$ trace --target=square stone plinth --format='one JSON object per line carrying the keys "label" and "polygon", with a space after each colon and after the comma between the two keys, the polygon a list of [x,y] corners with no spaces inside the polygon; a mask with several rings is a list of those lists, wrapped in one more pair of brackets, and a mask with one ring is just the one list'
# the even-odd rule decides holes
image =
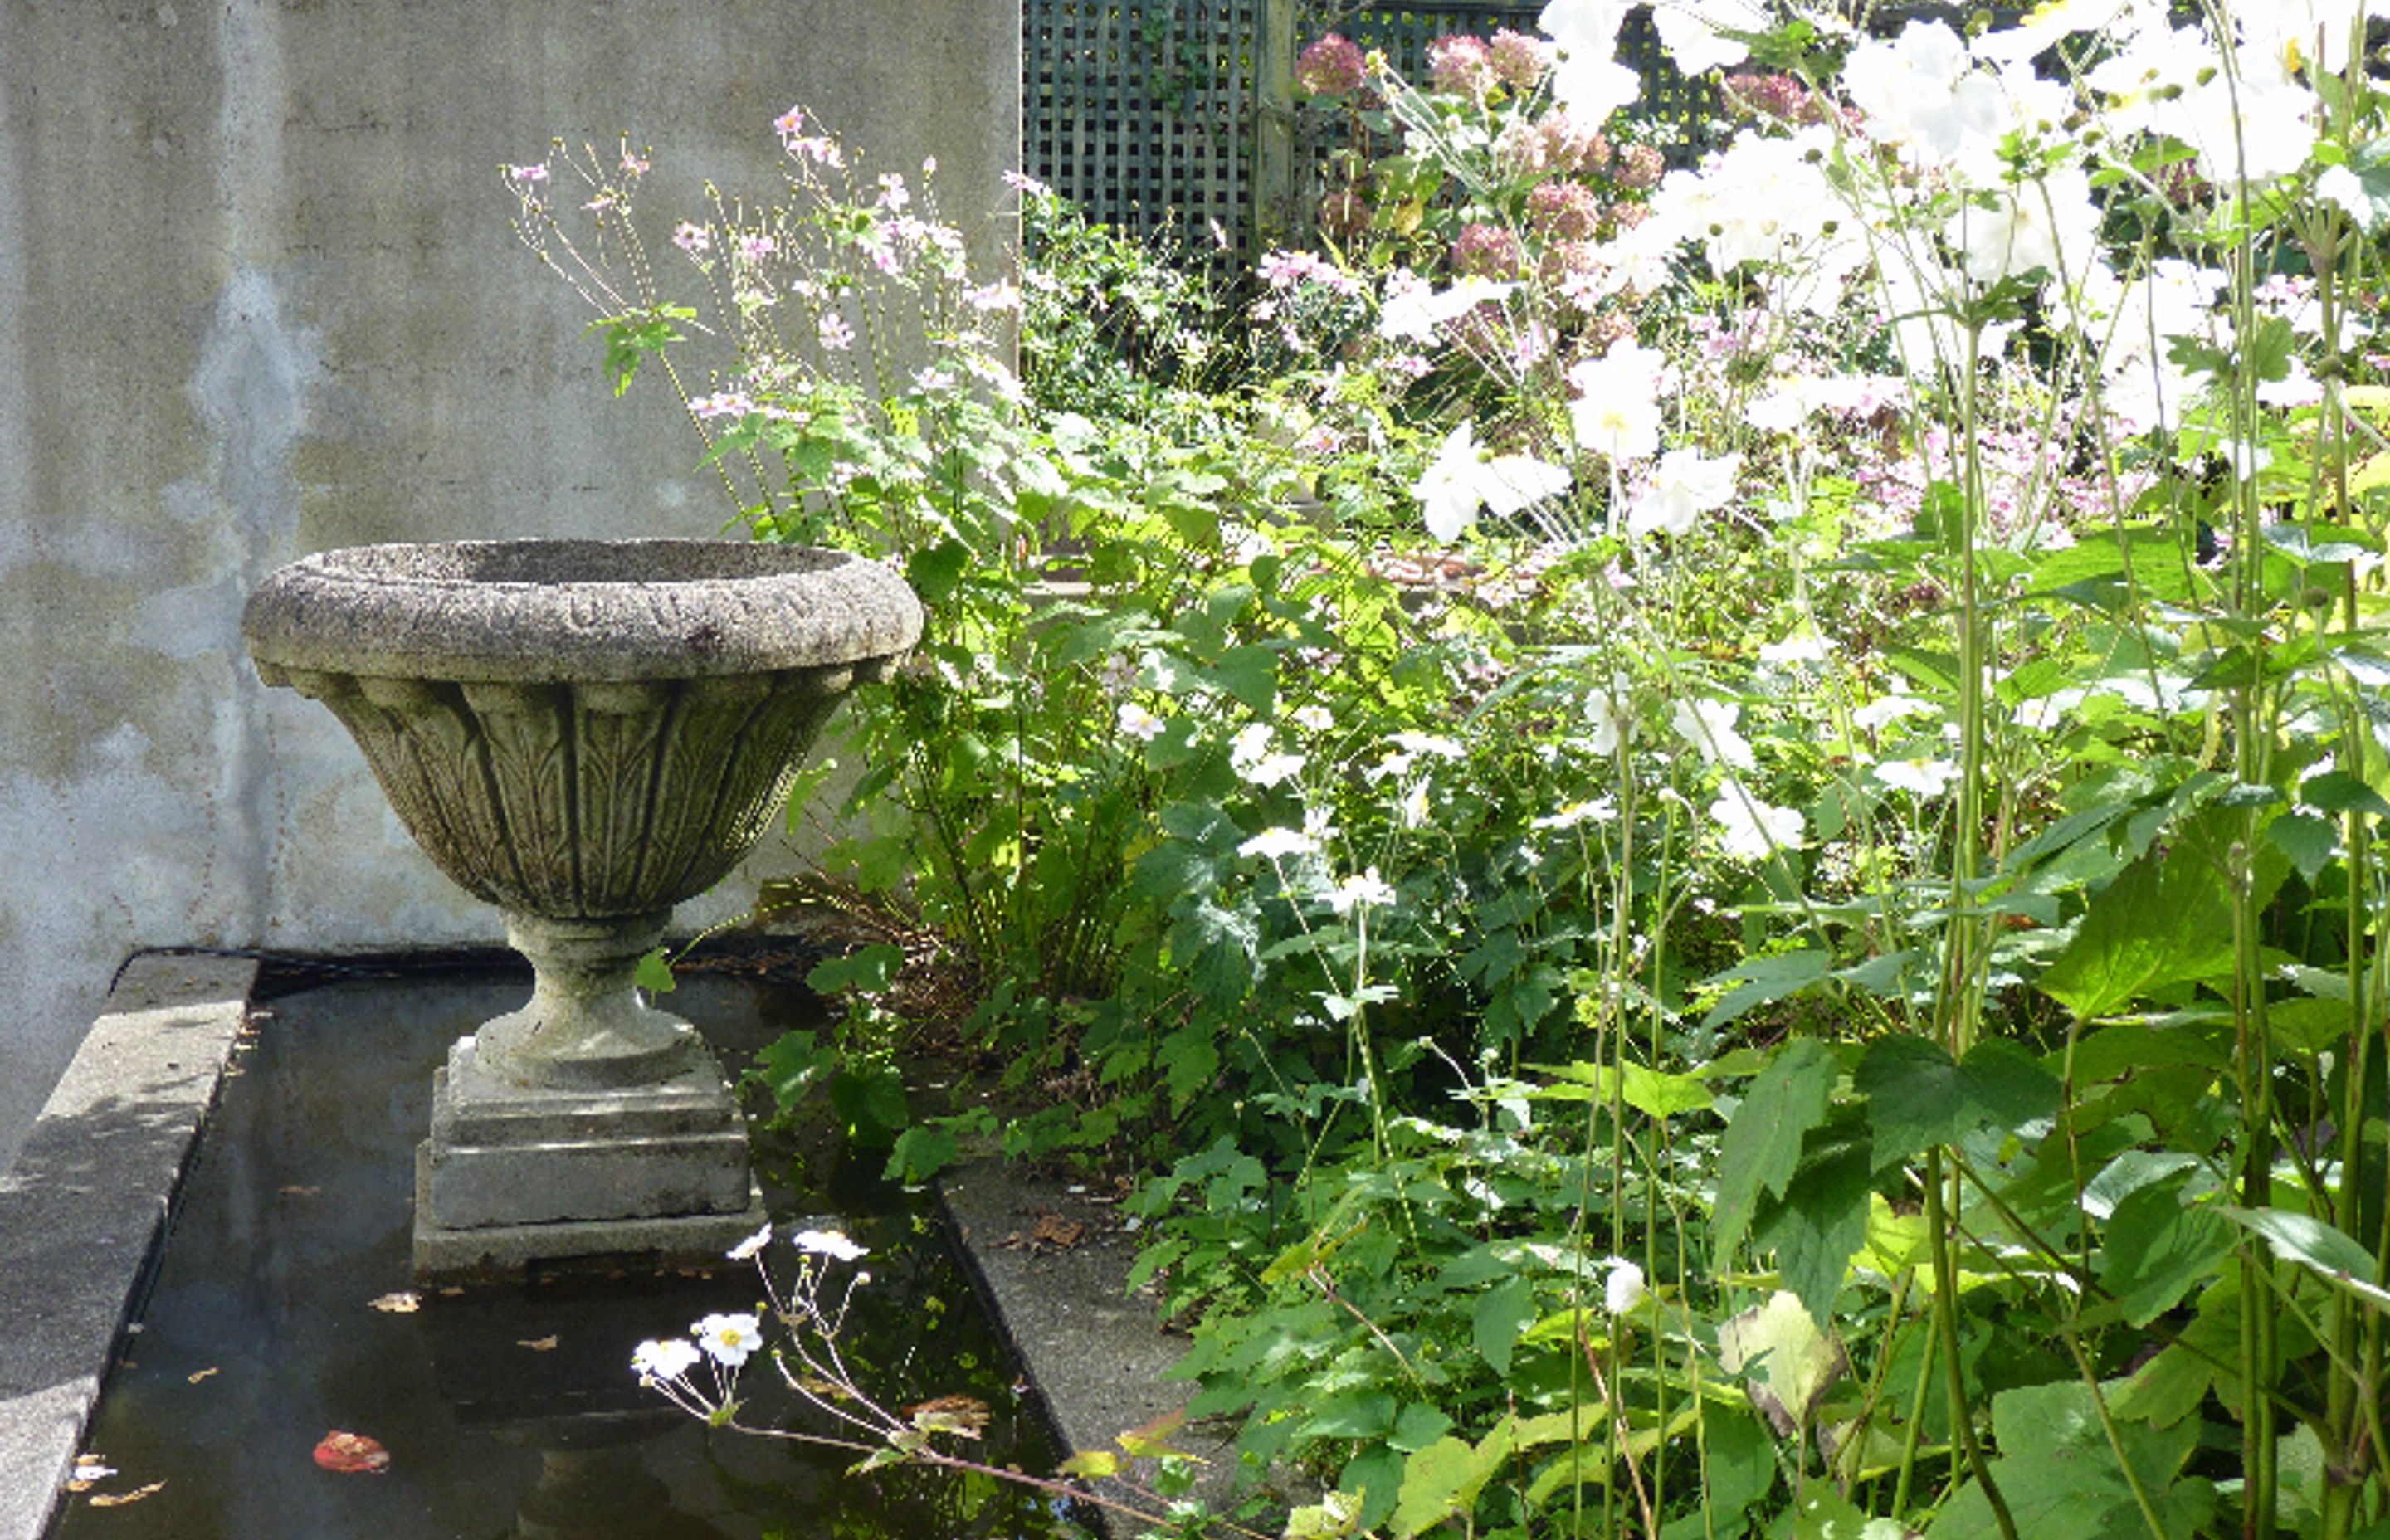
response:
{"label": "square stone plinth", "polygon": [[669,1252],[673,1262],[715,1258],[765,1221],[750,1172],[745,1125],[728,1088],[711,1066],[655,1085],[618,1090],[557,1090],[516,1085],[482,1070],[471,1037],[454,1046],[446,1066],[435,1074],[431,1133],[417,1155],[417,1275],[426,1280],[515,1273],[533,1262],[601,1254]]}
{"label": "square stone plinth", "polygon": [[[418,1200],[413,1236],[414,1277],[420,1284],[513,1283],[538,1267],[596,1258],[662,1268],[721,1265],[727,1251],[765,1226],[769,1217],[759,1187],[751,1185],[744,1207],[734,1213],[623,1218],[454,1228],[437,1225]],[[430,1154],[429,1140],[418,1146],[418,1190],[422,1190]]]}

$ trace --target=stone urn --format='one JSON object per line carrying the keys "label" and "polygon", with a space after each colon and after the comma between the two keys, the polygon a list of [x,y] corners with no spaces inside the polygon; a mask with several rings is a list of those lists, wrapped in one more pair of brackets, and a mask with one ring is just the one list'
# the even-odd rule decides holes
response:
{"label": "stone urn", "polygon": [[829,550],[716,541],[528,541],[364,546],[307,557],[270,576],[249,599],[242,631],[262,678],[325,702],[353,735],[406,828],[448,878],[502,911],[510,941],[535,969],[531,1001],[457,1042],[435,1079],[432,1127],[418,1156],[415,1270],[425,1281],[514,1275],[542,1260],[645,1252],[673,1263],[717,1254],[764,1224],[737,1107],[715,1062],[691,1026],[646,1004],[635,984],[639,960],[660,943],[674,905],[721,880],[772,825],[817,730],[853,684],[894,668],[919,636],[922,610],[901,578],[880,563]]}

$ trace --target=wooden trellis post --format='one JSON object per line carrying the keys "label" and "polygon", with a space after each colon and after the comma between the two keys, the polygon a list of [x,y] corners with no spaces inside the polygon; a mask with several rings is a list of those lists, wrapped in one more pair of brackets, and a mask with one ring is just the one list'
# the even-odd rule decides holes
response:
{"label": "wooden trellis post", "polygon": [[1301,244],[1305,170],[1299,162],[1294,98],[1299,0],[1263,0],[1256,40],[1255,160],[1253,190],[1254,247],[1258,250]]}

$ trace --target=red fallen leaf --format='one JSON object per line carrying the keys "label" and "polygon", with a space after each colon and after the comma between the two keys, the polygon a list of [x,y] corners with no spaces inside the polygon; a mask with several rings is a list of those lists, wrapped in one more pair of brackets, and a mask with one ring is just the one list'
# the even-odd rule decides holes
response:
{"label": "red fallen leaf", "polygon": [[384,1447],[372,1438],[346,1431],[335,1431],[328,1433],[314,1450],[314,1462],[325,1469],[344,1473],[385,1473],[390,1463],[390,1455]]}

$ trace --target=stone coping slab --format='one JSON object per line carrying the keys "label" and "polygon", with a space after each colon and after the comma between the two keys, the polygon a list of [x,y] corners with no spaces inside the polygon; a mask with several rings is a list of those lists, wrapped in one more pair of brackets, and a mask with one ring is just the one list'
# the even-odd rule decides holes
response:
{"label": "stone coping slab", "polygon": [[135,1313],[170,1214],[171,1202],[243,1022],[259,964],[248,958],[145,952],[127,962],[72,1061],[0,1183],[0,1540],[38,1540],[48,1525],[126,1322]]}
{"label": "stone coping slab", "polygon": [[[1184,1411],[1196,1387],[1164,1376],[1190,1344],[1163,1328],[1158,1299],[1150,1291],[1130,1291],[1128,1281],[1141,1238],[1127,1225],[1115,1195],[1104,1187],[1028,1175],[998,1160],[986,1158],[949,1173],[938,1183],[941,1201],[960,1250],[1047,1412],[1062,1455],[1120,1451],[1119,1436]],[[1168,1435],[1169,1446],[1203,1461],[1192,1495],[1223,1514],[1239,1503],[1233,1430],[1190,1422]],[[1283,1494],[1271,1494],[1273,1515],[1252,1527],[1275,1534],[1288,1504]],[[1137,1533],[1132,1524],[1113,1518],[1106,1527],[1115,1535]],[[1132,1473],[1150,1479],[1147,1464]]]}

